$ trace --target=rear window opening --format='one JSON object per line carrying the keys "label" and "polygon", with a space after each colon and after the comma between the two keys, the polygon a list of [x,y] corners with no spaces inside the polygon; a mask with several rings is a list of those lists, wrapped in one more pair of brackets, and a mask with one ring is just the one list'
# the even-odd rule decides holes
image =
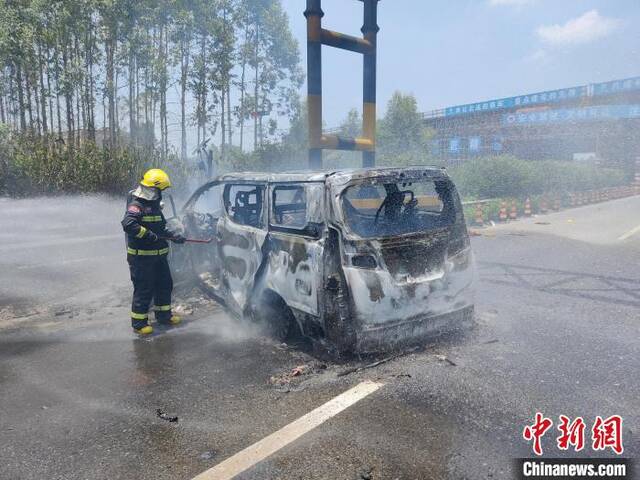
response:
{"label": "rear window opening", "polygon": [[364,183],[347,187],[342,196],[342,204],[347,225],[352,232],[363,238],[384,237],[424,232],[449,226],[455,223],[460,210],[459,202],[452,182],[444,180],[419,180],[421,181],[390,183]]}

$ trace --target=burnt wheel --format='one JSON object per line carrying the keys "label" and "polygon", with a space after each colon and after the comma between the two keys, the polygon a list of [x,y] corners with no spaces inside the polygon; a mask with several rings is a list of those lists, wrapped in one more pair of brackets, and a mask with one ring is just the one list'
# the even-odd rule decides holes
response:
{"label": "burnt wheel", "polygon": [[268,335],[281,342],[284,342],[295,337],[298,331],[296,320],[291,310],[286,304],[283,299],[273,292],[267,291],[261,297],[261,301],[253,307],[254,317],[263,328]]}

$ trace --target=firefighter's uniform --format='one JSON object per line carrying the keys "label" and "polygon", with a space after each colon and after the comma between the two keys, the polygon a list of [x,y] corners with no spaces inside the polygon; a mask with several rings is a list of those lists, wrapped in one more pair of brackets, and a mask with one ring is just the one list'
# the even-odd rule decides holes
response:
{"label": "firefighter's uniform", "polygon": [[180,318],[172,314],[171,299],[173,283],[167,258],[169,251],[168,238],[177,243],[184,243],[184,237],[168,230],[166,226],[166,221],[161,208],[161,191],[170,186],[169,177],[162,171],[155,168],[146,173],[138,188],[130,192],[127,199],[126,213],[122,221],[122,227],[126,233],[127,245],[127,259],[134,288],[131,312],[132,327],[137,333],[144,334],[152,333],[152,328],[148,323],[148,312],[152,299],[154,303],[155,319],[161,324],[174,325],[180,322]]}

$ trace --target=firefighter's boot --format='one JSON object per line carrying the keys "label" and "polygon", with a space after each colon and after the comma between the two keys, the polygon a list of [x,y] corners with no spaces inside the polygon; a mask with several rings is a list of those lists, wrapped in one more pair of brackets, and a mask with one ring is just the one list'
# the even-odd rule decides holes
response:
{"label": "firefighter's boot", "polygon": [[172,315],[167,319],[160,319],[156,318],[158,323],[159,324],[167,326],[175,326],[181,323],[182,320],[180,316],[176,315]]}
{"label": "firefighter's boot", "polygon": [[133,322],[132,326],[135,333],[136,333],[142,336],[148,335],[152,333],[153,333],[153,328],[145,321],[143,322]]}

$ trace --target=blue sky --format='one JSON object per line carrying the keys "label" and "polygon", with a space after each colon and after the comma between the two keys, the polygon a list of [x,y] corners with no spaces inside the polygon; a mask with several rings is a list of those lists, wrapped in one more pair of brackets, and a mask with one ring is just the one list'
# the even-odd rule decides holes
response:
{"label": "blue sky", "polygon": [[[378,91],[379,117],[394,90],[415,94],[421,111],[459,104],[640,75],[640,0],[381,0],[379,6]],[[329,126],[337,126],[351,107],[361,108],[362,59],[359,55],[323,46],[323,76],[325,123]],[[323,27],[358,36],[362,21],[362,3],[355,0],[323,0]],[[303,15],[306,0],[281,0],[289,15],[292,29],[299,43],[306,69],[306,27]]]}

